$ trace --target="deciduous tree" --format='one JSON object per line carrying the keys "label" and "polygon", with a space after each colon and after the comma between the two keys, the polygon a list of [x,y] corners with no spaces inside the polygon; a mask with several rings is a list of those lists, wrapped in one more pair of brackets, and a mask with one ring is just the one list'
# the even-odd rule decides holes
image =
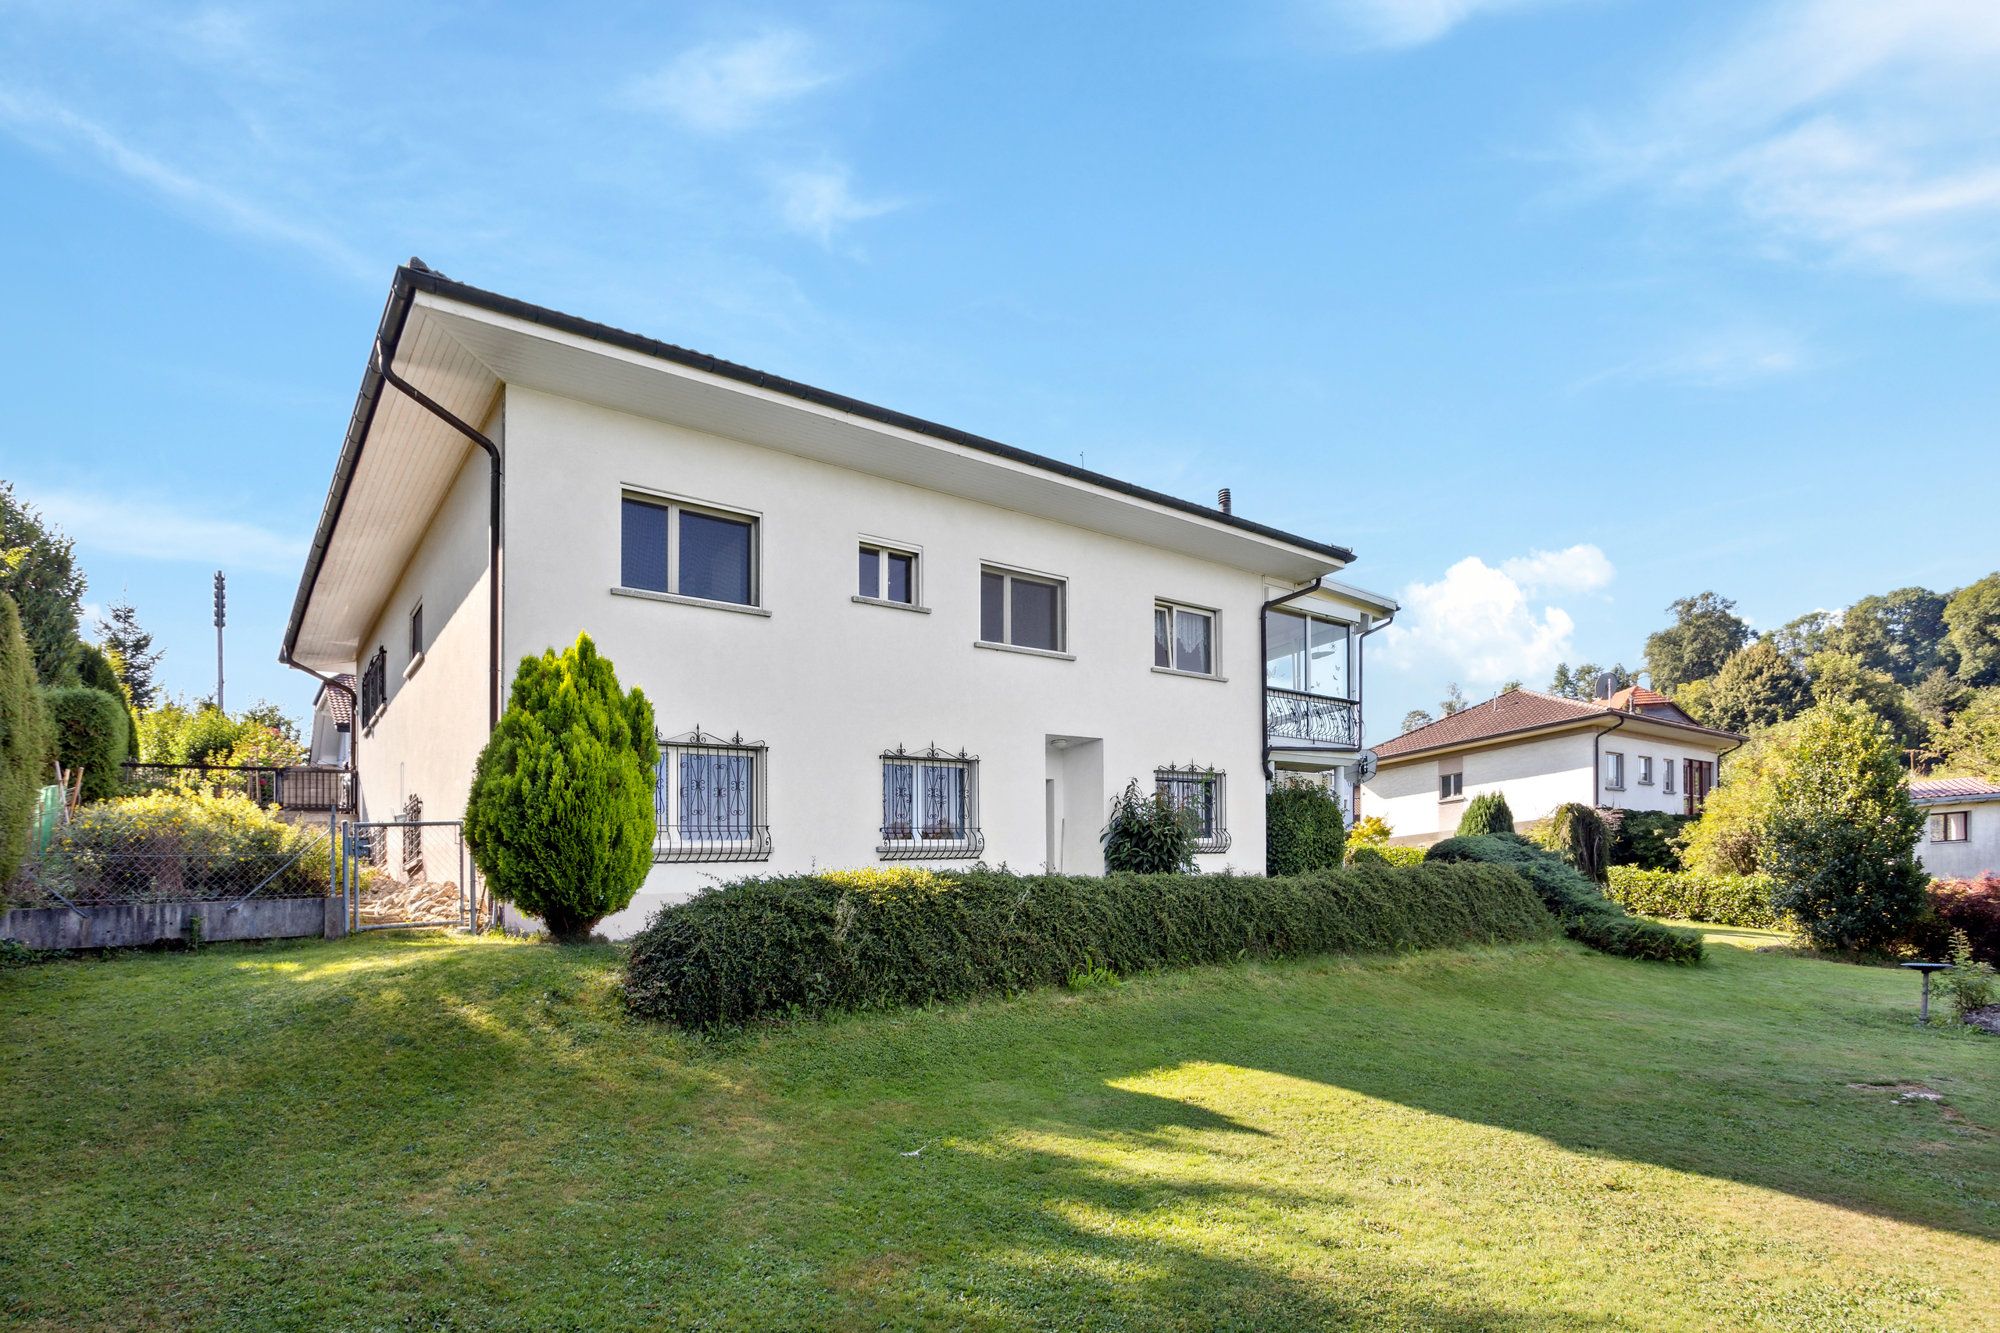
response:
{"label": "deciduous tree", "polygon": [[1811,686],[1804,672],[1787,659],[1769,639],[1761,639],[1731,657],[1714,678],[1701,703],[1704,723],[1740,733],[1775,724],[1798,714],[1812,701]]}
{"label": "deciduous tree", "polygon": [[1706,590],[1694,597],[1678,599],[1667,607],[1675,623],[1647,637],[1645,652],[1652,688],[1668,694],[1681,683],[1716,675],[1731,656],[1741,649],[1750,638],[1748,625],[1734,613],[1735,602]]}
{"label": "deciduous tree", "polygon": [[1951,647],[1958,655],[1957,673],[1970,685],[2000,685],[2000,571],[1955,592],[1943,611]]}

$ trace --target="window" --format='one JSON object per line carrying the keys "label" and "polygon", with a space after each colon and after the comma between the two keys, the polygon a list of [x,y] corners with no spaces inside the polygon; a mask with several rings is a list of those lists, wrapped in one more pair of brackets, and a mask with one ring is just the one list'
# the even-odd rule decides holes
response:
{"label": "window", "polygon": [[749,606],[757,605],[756,519],[746,516],[685,506],[681,503],[627,494],[621,502],[621,588]]}
{"label": "window", "polygon": [[1169,767],[1154,771],[1156,790],[1173,808],[1193,814],[1196,833],[1195,852],[1200,853],[1224,853],[1231,847],[1231,837],[1226,826],[1225,775],[1213,769],[1199,769],[1191,765],[1184,769]]}
{"label": "window", "polygon": [[1663,780],[1662,789],[1664,794],[1671,795],[1676,792],[1675,763],[1669,758],[1663,762]]}
{"label": "window", "polygon": [[1612,790],[1623,790],[1625,785],[1625,766],[1623,753],[1608,751],[1604,753],[1606,788]]}
{"label": "window", "polygon": [[1453,800],[1463,798],[1463,772],[1440,773],[1439,800]]}
{"label": "window", "polygon": [[360,697],[362,726],[371,726],[386,705],[386,668],[387,656],[385,647],[378,647],[378,651],[369,661],[362,674]]}
{"label": "window", "polygon": [[423,618],[423,607],[420,601],[410,612],[408,623],[408,657],[410,670],[423,659],[424,651]]}
{"label": "window", "polygon": [[915,606],[917,598],[916,573],[917,557],[913,553],[863,542],[859,547],[859,568],[858,595],[866,599]]}
{"label": "window", "polygon": [[1654,785],[1654,757],[1641,755],[1638,760],[1638,776],[1637,780],[1640,785]]}
{"label": "window", "polygon": [[886,859],[958,859],[975,857],[985,849],[978,817],[977,759],[963,752],[954,755],[932,748],[919,752],[907,752],[900,748],[882,753],[882,795],[879,854]]}
{"label": "window", "polygon": [[1154,664],[1157,668],[1204,675],[1215,675],[1215,612],[1159,601],[1154,607]]}
{"label": "window", "polygon": [[1933,842],[1962,842],[1968,840],[1969,811],[1933,813],[1929,818],[1929,840]]}
{"label": "window", "polygon": [[1284,610],[1266,612],[1266,685],[1270,688],[1340,699],[1350,698],[1350,627],[1345,623],[1322,616]]}
{"label": "window", "polygon": [[768,859],[772,846],[765,809],[766,748],[761,744],[743,741],[740,735],[727,740],[696,730],[661,744],[655,784],[656,861],[752,861]]}
{"label": "window", "polygon": [[1061,581],[984,566],[981,573],[981,642],[1062,653],[1064,634],[1064,587]]}

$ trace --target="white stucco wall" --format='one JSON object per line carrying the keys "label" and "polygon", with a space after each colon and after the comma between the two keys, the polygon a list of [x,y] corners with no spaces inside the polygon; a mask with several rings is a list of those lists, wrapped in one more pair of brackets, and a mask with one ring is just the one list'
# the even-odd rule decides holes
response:
{"label": "white stucco wall", "polygon": [[[694,729],[767,743],[772,858],[763,863],[658,864],[633,907],[604,924],[611,935],[630,934],[660,905],[741,875],[884,864],[876,851],[881,812],[880,752],[891,747],[963,749],[979,757],[980,809],[988,863],[1037,870],[1045,859],[1047,780],[1060,780],[1065,820],[1064,869],[1086,873],[1102,869],[1096,839],[1108,798],[1134,777],[1148,790],[1155,766],[1193,762],[1225,771],[1231,852],[1201,858],[1202,868],[1261,870],[1264,838],[1258,607],[1265,593],[1262,577],[1033,517],[513,386],[507,390],[505,652],[509,662],[589,632],[628,684],[644,688],[668,737]],[[621,491],[631,486],[759,515],[764,616],[618,595]],[[984,561],[1066,577],[1069,661],[977,648],[980,564]],[[1152,669],[1152,607],[1157,596],[1217,609],[1220,681],[1159,674]],[[854,602],[856,548],[863,535],[919,550],[921,613]],[[439,796],[460,797],[478,740],[427,735],[442,767],[462,776]],[[1072,753],[1052,769],[1049,739],[1077,737]],[[458,686],[482,710],[483,690],[469,679]]]}
{"label": "white stucco wall", "polygon": [[[1919,805],[1928,818],[1916,850],[1926,870],[1935,878],[1959,878],[1974,877],[1989,871],[2000,872],[2000,802]],[[1967,837],[1966,841],[1940,842],[1931,841],[1928,815],[1945,812],[1964,812],[1967,816]]]}
{"label": "white stucco wall", "polygon": [[[1605,808],[1673,813],[1685,813],[1685,775],[1682,764],[1689,758],[1715,764],[1719,747],[1711,742],[1698,744],[1637,733],[1628,727],[1605,734],[1600,743],[1603,752],[1622,752],[1625,756],[1625,787],[1621,792],[1604,785],[1600,799]],[[1650,786],[1639,782],[1640,757],[1651,756],[1654,761],[1653,781]],[[1672,791],[1667,789],[1666,774],[1670,765],[1673,778]]]}

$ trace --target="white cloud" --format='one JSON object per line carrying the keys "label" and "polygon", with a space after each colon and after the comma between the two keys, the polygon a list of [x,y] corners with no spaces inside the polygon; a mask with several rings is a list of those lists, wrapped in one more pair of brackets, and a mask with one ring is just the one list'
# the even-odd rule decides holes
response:
{"label": "white cloud", "polygon": [[841,76],[826,60],[811,37],[796,29],[778,29],[740,41],[703,43],[679,54],[662,69],[634,84],[630,94],[637,103],[667,112],[690,127],[708,133],[725,133],[746,129],[780,107],[836,82]]}
{"label": "white cloud", "polygon": [[1553,2],[1549,0],[1321,0],[1317,8],[1361,44],[1378,47],[1412,47],[1435,41],[1469,20],[1487,14],[1520,9]]}
{"label": "white cloud", "polygon": [[1579,149],[1601,181],[1648,189],[1671,201],[1718,204],[1764,248],[1809,260],[1848,264],[1903,276],[1930,290],[1957,296],[1999,296],[2000,139],[1991,128],[2000,115],[2000,4],[1987,0],[1780,0],[1768,4],[1670,80],[1641,114],[1619,129],[1592,128],[1579,138]]}
{"label": "white cloud", "polygon": [[1580,544],[1559,552],[1539,551],[1502,561],[1497,569],[1473,555],[1456,562],[1435,583],[1412,582],[1399,595],[1403,610],[1382,635],[1389,668],[1403,674],[1421,671],[1428,680],[1459,680],[1474,698],[1513,678],[1532,682],[1549,676],[1557,663],[1573,656],[1574,619],[1561,607],[1538,603],[1535,593],[1596,592],[1611,581],[1615,571],[1598,547]]}
{"label": "white cloud", "polygon": [[772,184],[781,219],[789,229],[817,240],[822,244],[830,244],[836,232],[853,223],[881,216],[903,207],[903,201],[894,199],[864,199],[855,194],[848,170],[840,165],[781,173],[773,177]]}
{"label": "white cloud", "polygon": [[200,514],[179,501],[156,495],[133,497],[60,490],[36,493],[35,505],[57,526],[86,549],[147,559],[196,563],[218,568],[245,568],[289,573],[300,567],[306,544],[302,537],[285,535],[250,523]]}

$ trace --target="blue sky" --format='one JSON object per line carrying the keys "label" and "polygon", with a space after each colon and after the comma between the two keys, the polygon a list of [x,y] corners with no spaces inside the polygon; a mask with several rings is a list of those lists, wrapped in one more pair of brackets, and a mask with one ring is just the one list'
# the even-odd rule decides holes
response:
{"label": "blue sky", "polygon": [[0,234],[7,392],[0,396],[0,471],[77,537],[96,607],[128,595],[165,647],[171,689],[212,689],[209,572],[231,574],[230,702],[268,696],[303,713],[311,683],[275,664],[276,647],[394,263],[414,253],[454,277],[800,378],[1201,500],[1230,485],[1239,513],[1355,547],[1354,581],[1403,596],[1407,612],[1370,650],[1372,737],[1458,679],[1475,698],[1513,676],[1541,686],[1558,658],[1633,661],[1669,599],[1714,587],[1762,626],[1906,583],[1953,588],[2000,565],[1991,517],[2000,486],[2000,6],[1989,0],[1544,0],[1256,0],[1242,5],[592,5],[563,12],[492,4],[183,5],[0,0]]}

